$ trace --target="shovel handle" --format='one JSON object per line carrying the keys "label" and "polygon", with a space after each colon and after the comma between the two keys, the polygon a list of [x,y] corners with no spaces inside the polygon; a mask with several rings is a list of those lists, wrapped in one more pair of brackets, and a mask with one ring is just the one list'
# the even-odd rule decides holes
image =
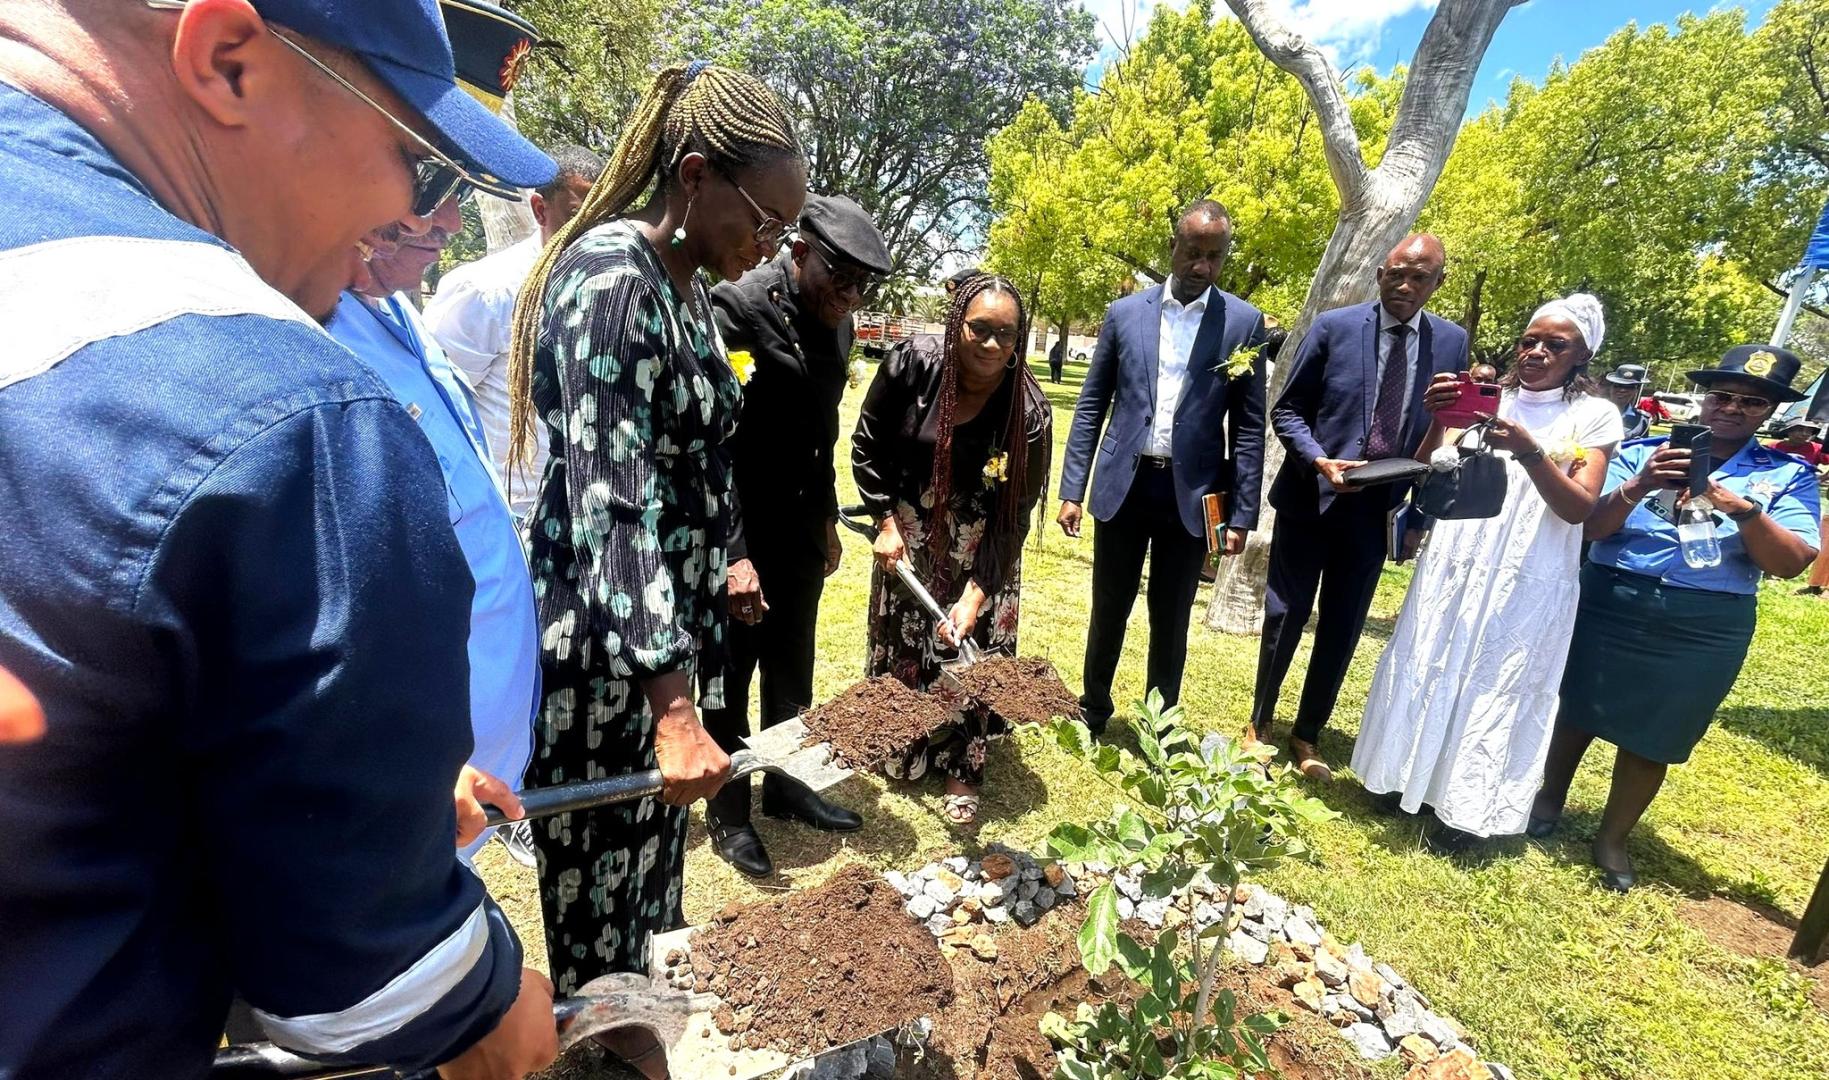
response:
{"label": "shovel handle", "polygon": [[[336,1066],[297,1055],[266,1042],[227,1046],[217,1051],[209,1075],[209,1080],[259,1080],[263,1078],[294,1078],[300,1080],[437,1080],[437,1069],[404,1071],[388,1066]],[[566,1023],[595,1001],[591,997],[560,998],[554,1002],[554,1019],[562,1032]]]}
{"label": "shovel handle", "polygon": [[[659,769],[522,791],[519,796],[526,820],[569,811],[627,802],[660,794],[664,781]],[[731,754],[730,780],[734,781],[757,771],[782,771],[774,761],[748,749],[740,749]],[[511,821],[499,808],[490,805],[485,807],[487,826],[497,826]]]}

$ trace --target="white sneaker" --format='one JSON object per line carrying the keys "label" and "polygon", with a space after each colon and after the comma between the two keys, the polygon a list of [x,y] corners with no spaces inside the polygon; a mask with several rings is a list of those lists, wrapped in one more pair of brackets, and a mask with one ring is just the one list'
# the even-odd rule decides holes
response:
{"label": "white sneaker", "polygon": [[522,820],[507,824],[497,829],[494,835],[495,839],[501,842],[512,860],[521,866],[531,869],[537,868],[537,855],[533,845],[531,821]]}

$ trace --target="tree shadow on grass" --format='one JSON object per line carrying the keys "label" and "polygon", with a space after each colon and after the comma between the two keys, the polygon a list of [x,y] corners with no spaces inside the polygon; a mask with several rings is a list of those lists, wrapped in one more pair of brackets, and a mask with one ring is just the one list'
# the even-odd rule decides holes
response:
{"label": "tree shadow on grass", "polygon": [[1793,758],[1825,775],[1829,775],[1829,707],[1807,707],[1780,709],[1751,706],[1733,706],[1721,710],[1717,715],[1718,722],[1728,729],[1759,742],[1776,752]]}

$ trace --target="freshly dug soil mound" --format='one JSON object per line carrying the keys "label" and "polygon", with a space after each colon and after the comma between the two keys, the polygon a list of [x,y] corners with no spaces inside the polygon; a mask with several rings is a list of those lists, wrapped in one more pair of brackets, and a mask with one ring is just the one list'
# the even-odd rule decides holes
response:
{"label": "freshly dug soil mound", "polygon": [[964,691],[1010,724],[1045,723],[1055,717],[1076,715],[1079,708],[1078,700],[1066,687],[1052,663],[1038,657],[991,657],[956,674]]}
{"label": "freshly dug soil mound", "polygon": [[698,989],[719,993],[725,1003],[713,1017],[720,1030],[732,1036],[733,1046],[770,1047],[797,1059],[891,1029],[922,1016],[935,1014],[953,998],[953,975],[930,933],[903,913],[900,894],[867,868],[853,865],[822,886],[777,902],[724,911],[711,927],[692,936],[690,952]]}
{"label": "freshly dug soil mound", "polygon": [[1746,905],[1716,895],[1703,899],[1686,899],[1679,902],[1678,912],[1683,921],[1700,932],[1714,945],[1726,951],[1752,958],[1769,958],[1781,960],[1791,969],[1811,981],[1810,997],[1819,1010],[1829,1014],[1829,963],[1808,967],[1786,956],[1796,932],[1797,920],[1788,913],[1762,904]]}
{"label": "freshly dug soil mound", "polygon": [[911,689],[891,676],[878,676],[856,684],[828,702],[808,712],[802,717],[809,735],[807,745],[830,741],[835,759],[846,769],[867,769],[904,750],[948,722],[953,714],[944,701],[932,695]]}

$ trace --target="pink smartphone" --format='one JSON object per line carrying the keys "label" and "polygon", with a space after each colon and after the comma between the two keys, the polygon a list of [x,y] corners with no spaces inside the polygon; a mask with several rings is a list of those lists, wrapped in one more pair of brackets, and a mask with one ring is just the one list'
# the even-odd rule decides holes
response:
{"label": "pink smartphone", "polygon": [[1458,387],[1458,396],[1453,405],[1437,412],[1436,417],[1445,427],[1460,428],[1470,427],[1479,420],[1479,414],[1493,415],[1497,413],[1502,389],[1496,384],[1474,382],[1463,374]]}

